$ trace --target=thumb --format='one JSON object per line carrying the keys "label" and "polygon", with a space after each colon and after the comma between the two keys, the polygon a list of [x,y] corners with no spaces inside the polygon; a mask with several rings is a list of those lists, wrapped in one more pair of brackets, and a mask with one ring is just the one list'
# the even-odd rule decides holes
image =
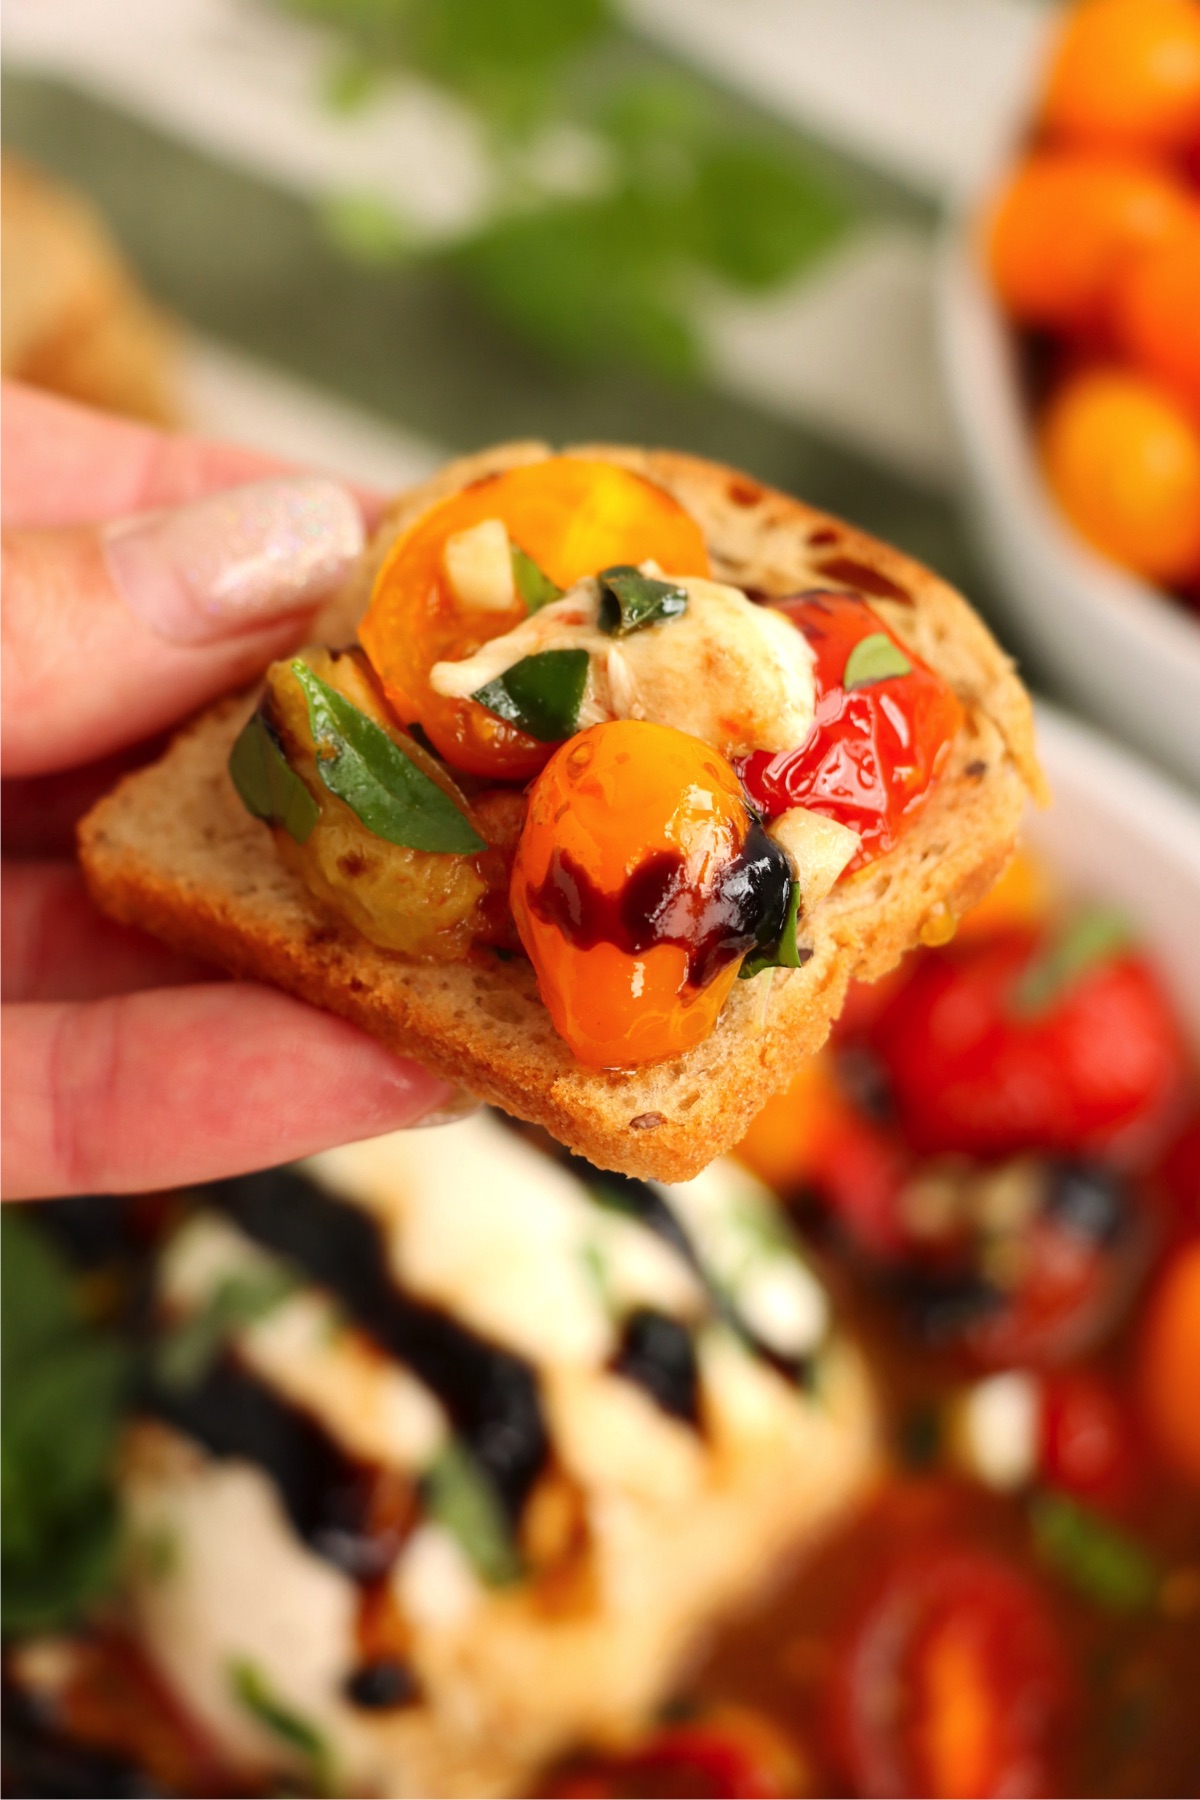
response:
{"label": "thumb", "polygon": [[295,640],[315,603],[344,577],[363,546],[365,528],[351,493],[326,478],[294,477],[232,488],[179,508],[132,517],[104,527],[5,532],[3,542],[5,697],[3,747],[6,774],[24,777],[87,762],[160,731],[219,693],[251,678]]}

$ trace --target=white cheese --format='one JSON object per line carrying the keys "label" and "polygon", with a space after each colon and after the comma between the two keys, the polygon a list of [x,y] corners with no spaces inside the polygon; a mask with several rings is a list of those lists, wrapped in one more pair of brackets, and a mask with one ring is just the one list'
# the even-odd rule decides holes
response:
{"label": "white cheese", "polygon": [[1031,1482],[1037,1470],[1040,1418],[1040,1394],[1037,1379],[1024,1371],[1003,1372],[975,1383],[958,1405],[951,1436],[962,1464],[984,1484],[999,1491],[1013,1491]]}
{"label": "white cheese", "polygon": [[687,591],[688,607],[680,616],[615,639],[599,629],[599,588],[594,579],[584,580],[563,597],[461,661],[436,663],[429,678],[434,691],[449,697],[468,698],[523,658],[553,649],[585,649],[590,657],[589,677],[579,721],[581,727],[611,719],[645,719],[689,733],[730,756],[761,750],[777,754],[802,745],[811,730],[816,703],[812,653],[802,634],[779,612],[752,603],[736,588],[698,577],[664,577]]}
{"label": "white cheese", "polygon": [[499,518],[485,520],[473,527],[450,536],[444,545],[443,558],[448,581],[457,599],[467,608],[482,611],[503,611],[513,608],[516,596],[511,546],[506,528]]}
{"label": "white cheese", "polygon": [[544,1400],[555,1447],[564,1467],[591,1492],[616,1489],[657,1505],[682,1505],[695,1495],[706,1479],[707,1453],[703,1441],[691,1427],[665,1413],[640,1387],[607,1371],[552,1370],[544,1382]]}
{"label": "white cheese", "polygon": [[794,875],[799,882],[801,908],[807,912],[827,895],[860,846],[861,836],[850,827],[805,808],[797,807],[789,810],[774,820],[768,828],[769,835],[780,844],[792,865]]}
{"label": "white cheese", "polygon": [[[351,1454],[389,1466],[418,1471],[429,1465],[449,1432],[440,1404],[407,1368],[381,1356],[360,1334],[346,1326],[334,1301],[317,1288],[306,1288],[279,1299],[263,1317],[236,1329],[230,1336],[249,1370],[283,1396],[311,1413]],[[223,1218],[202,1212],[189,1221],[166,1248],[159,1266],[159,1294],[168,1312],[184,1316],[200,1310],[228,1280],[267,1276],[284,1266]]]}
{"label": "white cheese", "polygon": [[457,1628],[476,1610],[484,1594],[462,1547],[445,1527],[427,1520],[413,1530],[389,1579],[404,1616],[417,1628],[437,1632]]}
{"label": "white cheese", "polygon": [[777,1204],[770,1192],[731,1159],[718,1159],[691,1181],[662,1189],[670,1205],[678,1214],[706,1266],[731,1295],[745,1322],[774,1350],[789,1357],[812,1353],[826,1335],[830,1319],[829,1302],[823,1289],[804,1264],[781,1225]]}

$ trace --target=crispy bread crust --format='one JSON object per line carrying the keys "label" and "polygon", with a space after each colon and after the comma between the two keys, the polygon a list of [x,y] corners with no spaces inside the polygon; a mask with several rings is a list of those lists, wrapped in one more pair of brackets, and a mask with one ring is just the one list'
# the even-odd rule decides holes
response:
{"label": "crispy bread crust", "polygon": [[[538,1124],[598,1165],[668,1182],[688,1178],[740,1138],[753,1116],[825,1039],[852,978],[874,980],[985,894],[1012,854],[1027,796],[1044,799],[1028,697],[988,630],[957,593],[913,560],[827,515],[727,468],[679,453],[581,445],[574,453],[599,455],[644,474],[675,494],[705,529],[715,577],[773,596],[813,587],[860,586],[895,635],[946,678],[964,705],[967,720],[929,802],[891,852],[844,881],[805,919],[801,936],[814,952],[804,967],[737,984],[710,1039],[672,1062],[629,1072],[599,1073],[581,1068],[552,1027],[528,965],[484,956],[454,965],[409,962],[369,944],[349,925],[331,917],[282,864],[267,833],[241,806],[226,772],[227,755],[255,697],[225,700],[178,736],[158,763],[127,778],[88,815],[80,829],[80,856],[94,897],[106,911],[243,976],[263,979],[358,1023],[383,1042],[512,1113]],[[317,641],[346,641],[365,609],[376,568],[396,536],[435,501],[487,473],[552,454],[544,444],[513,444],[459,461],[395,502],[355,575],[317,622]]]}

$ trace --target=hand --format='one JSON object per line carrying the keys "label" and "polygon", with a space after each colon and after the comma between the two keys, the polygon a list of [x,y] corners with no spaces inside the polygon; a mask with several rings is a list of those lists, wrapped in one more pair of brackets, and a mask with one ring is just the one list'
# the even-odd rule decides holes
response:
{"label": "hand", "polygon": [[21,1198],[94,1191],[135,1191],[230,1175],[415,1122],[454,1101],[444,1082],[396,1058],[355,1027],[262,985],[230,982],[101,916],[91,904],[72,856],[74,822],[117,774],[153,752],[162,733],[216,696],[249,680],[302,638],[315,603],[342,576],[363,545],[360,502],[332,481],[292,475],[250,452],[164,435],[6,384],[3,415],[4,611],[3,1101],[4,1195]]}

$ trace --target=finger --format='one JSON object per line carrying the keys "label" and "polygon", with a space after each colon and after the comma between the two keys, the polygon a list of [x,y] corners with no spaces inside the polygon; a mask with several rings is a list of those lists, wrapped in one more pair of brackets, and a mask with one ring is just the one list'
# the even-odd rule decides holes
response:
{"label": "finger", "polygon": [[[0,494],[5,524],[11,528],[51,528],[97,522],[137,512],[181,505],[228,487],[297,472],[306,466],[238,446],[214,443],[120,419],[11,381],[3,382],[3,410],[0,414]],[[355,486],[354,491],[369,522],[374,523],[384,504],[376,493]]]}
{"label": "finger", "polygon": [[170,988],[75,1006],[51,1003],[4,1007],[2,1037],[7,1076],[3,1095],[4,1197],[15,1199],[93,1192],[134,1192],[219,1178],[283,1162],[337,1144],[412,1124],[453,1098],[445,1082],[394,1056],[355,1027],[262,986],[221,983],[193,988]]}
{"label": "finger", "polygon": [[212,969],[173,952],[145,934],[107,919],[91,902],[77,867],[67,861],[5,864],[2,874],[3,910],[0,916],[0,944],[2,948],[2,988],[4,1001],[90,1000],[112,995],[215,978]]}
{"label": "finger", "polygon": [[213,491],[291,471],[284,461],[252,450],[200,441],[107,415],[11,381],[3,383],[3,410],[0,416],[0,486],[5,524],[13,528],[43,528],[85,523],[187,502]]}
{"label": "finger", "polygon": [[86,766],[18,780],[0,779],[0,843],[7,858],[73,858],[78,824],[94,804],[125,774],[158,757],[164,746],[164,734],[160,734]]}
{"label": "finger", "polygon": [[3,540],[5,699],[2,746],[9,777],[41,774],[97,759],[166,727],[219,693],[255,678],[266,663],[296,642],[318,600],[343,579],[362,549],[365,526],[348,490],[322,478],[305,476],[230,489],[185,507],[128,520],[113,528],[5,532]]}

